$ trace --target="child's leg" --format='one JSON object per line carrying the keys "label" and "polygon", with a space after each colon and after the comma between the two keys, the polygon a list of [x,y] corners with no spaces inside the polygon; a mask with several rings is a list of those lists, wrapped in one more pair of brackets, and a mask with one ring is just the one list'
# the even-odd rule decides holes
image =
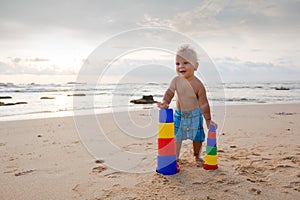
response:
{"label": "child's leg", "polygon": [[177,160],[178,162],[179,158],[181,148],[182,142],[176,142],[176,151]]}
{"label": "child's leg", "polygon": [[203,161],[200,157],[202,145],[202,142],[197,142],[193,141],[193,148],[195,161],[198,167],[200,167],[202,165]]}

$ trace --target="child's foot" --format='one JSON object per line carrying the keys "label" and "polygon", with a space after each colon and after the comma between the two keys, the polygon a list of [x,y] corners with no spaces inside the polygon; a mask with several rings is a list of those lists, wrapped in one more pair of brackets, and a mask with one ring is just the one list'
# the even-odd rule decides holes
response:
{"label": "child's foot", "polygon": [[203,159],[199,157],[195,157],[195,162],[197,167],[203,167],[203,163],[204,163]]}

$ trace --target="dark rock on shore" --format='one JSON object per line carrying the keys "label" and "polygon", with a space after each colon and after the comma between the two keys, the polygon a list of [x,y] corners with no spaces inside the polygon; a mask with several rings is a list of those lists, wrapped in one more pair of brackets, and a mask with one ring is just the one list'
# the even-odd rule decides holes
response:
{"label": "dark rock on shore", "polygon": [[18,104],[28,104],[28,102],[16,102],[15,104],[17,105]]}
{"label": "dark rock on shore", "polygon": [[10,96],[0,96],[0,99],[12,99],[12,97]]}
{"label": "dark rock on shore", "polygon": [[73,85],[77,84],[81,84],[79,85],[85,84],[87,83],[75,82],[67,82],[67,84],[75,84]]}
{"label": "dark rock on shore", "polygon": [[42,97],[39,99],[55,99],[55,97]]}
{"label": "dark rock on shore", "polygon": [[131,100],[130,103],[139,104],[149,104],[158,103],[158,102],[154,100],[152,95],[143,95],[143,97],[141,99]]}
{"label": "dark rock on shore", "polygon": [[20,102],[12,103],[8,103],[0,102],[0,106],[9,106],[14,105],[25,104],[29,104],[26,102]]}
{"label": "dark rock on shore", "polygon": [[78,94],[70,94],[66,96],[86,96],[86,94],[80,93]]}
{"label": "dark rock on shore", "polygon": [[284,87],[280,86],[282,87],[276,87],[275,90],[289,90],[289,88]]}

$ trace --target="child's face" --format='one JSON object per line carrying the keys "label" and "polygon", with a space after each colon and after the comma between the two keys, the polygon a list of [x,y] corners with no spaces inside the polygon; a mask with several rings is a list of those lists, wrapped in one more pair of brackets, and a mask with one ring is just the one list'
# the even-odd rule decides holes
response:
{"label": "child's face", "polygon": [[182,52],[176,55],[176,71],[179,76],[184,78],[189,79],[193,77],[194,75],[194,71],[197,70],[198,66],[198,64],[196,60],[192,58],[191,57],[188,53],[184,52]]}

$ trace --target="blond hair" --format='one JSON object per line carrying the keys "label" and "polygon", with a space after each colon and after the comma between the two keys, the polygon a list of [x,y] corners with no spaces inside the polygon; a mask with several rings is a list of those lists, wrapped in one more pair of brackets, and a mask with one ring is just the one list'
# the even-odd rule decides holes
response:
{"label": "blond hair", "polygon": [[188,53],[195,62],[198,62],[198,57],[196,52],[189,44],[185,44],[183,45],[182,45],[178,48],[177,53],[177,55],[180,55],[180,53]]}

